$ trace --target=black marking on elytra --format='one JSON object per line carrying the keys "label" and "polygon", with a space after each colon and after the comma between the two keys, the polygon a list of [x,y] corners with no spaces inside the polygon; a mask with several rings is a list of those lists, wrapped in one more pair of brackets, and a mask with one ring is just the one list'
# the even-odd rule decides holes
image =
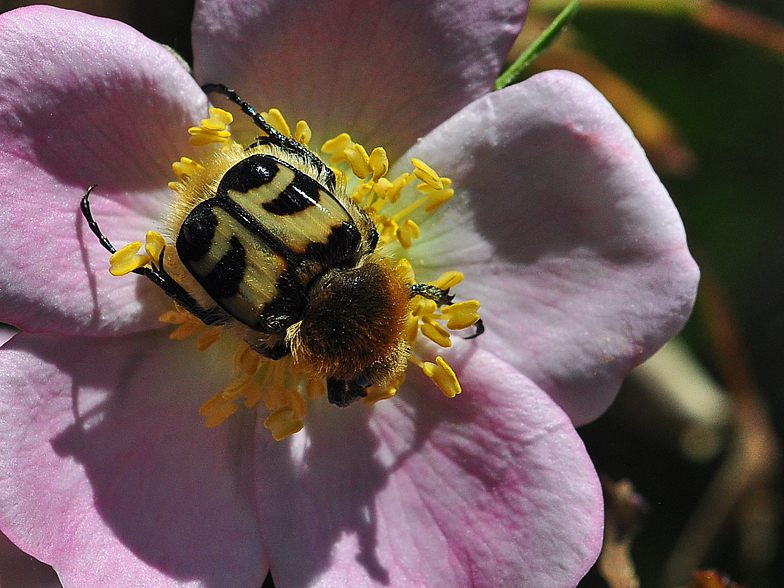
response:
{"label": "black marking on elytra", "polygon": [[266,211],[279,216],[285,216],[297,214],[313,206],[317,205],[320,200],[323,188],[314,180],[310,177],[300,172],[296,174],[292,182],[273,200],[264,204],[263,207]]}
{"label": "black marking on elytra", "polygon": [[218,219],[212,209],[213,203],[209,200],[200,203],[192,209],[184,221],[177,235],[176,246],[179,257],[189,270],[191,263],[198,261],[208,254],[212,245],[218,223]]}
{"label": "black marking on elytra", "polygon": [[352,223],[344,222],[333,228],[326,243],[312,242],[308,244],[303,257],[316,261],[325,268],[345,267],[356,265],[359,259],[362,236],[358,228]]}
{"label": "black marking on elytra", "polygon": [[262,137],[258,140],[260,144],[267,143],[275,145],[288,152],[303,158],[311,164],[319,173],[324,175],[328,192],[334,192],[336,185],[336,181],[334,173],[322,160],[311,151],[296,141],[282,134],[266,122],[263,117],[259,114],[233,90],[222,84],[210,83],[202,86],[202,90],[207,94],[214,92],[222,94],[241,108],[244,113],[251,117],[255,125],[260,128],[268,137],[268,141]]}
{"label": "black marking on elytra", "polygon": [[278,172],[281,161],[269,155],[255,154],[249,156],[232,166],[221,179],[217,193],[219,197],[225,194],[230,190],[245,193],[269,183],[274,179]]}
{"label": "black marking on elytra", "polygon": [[246,266],[246,250],[237,236],[232,236],[230,240],[230,249],[220,258],[206,275],[197,276],[199,282],[215,301],[220,304],[222,299],[232,297],[237,295],[245,274]]}

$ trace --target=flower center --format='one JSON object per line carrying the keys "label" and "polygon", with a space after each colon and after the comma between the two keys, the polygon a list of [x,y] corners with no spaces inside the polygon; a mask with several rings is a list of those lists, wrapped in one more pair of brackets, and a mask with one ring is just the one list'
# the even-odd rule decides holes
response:
{"label": "flower center", "polygon": [[[453,303],[448,291],[464,278],[459,271],[448,272],[429,284],[417,283],[412,265],[404,258],[394,260],[390,250],[408,249],[421,233],[411,214],[415,211],[431,212],[452,198],[451,179],[440,176],[424,162],[413,158],[411,170],[388,179],[389,164],[385,150],[379,146],[370,152],[345,133],[323,143],[321,151],[329,169],[307,151],[312,131],[302,120],[293,131],[276,108],[260,115],[272,129],[247,148],[234,140],[228,127],[234,120],[229,112],[211,107],[209,118],[190,130],[192,145],[205,147],[205,156],[200,162],[184,157],[172,165],[178,179],[168,185],[176,194],[168,219],[168,239],[150,230],[143,252],[138,241],[112,254],[110,272],[116,276],[134,272],[149,276],[175,300],[175,308],[160,317],[161,322],[178,325],[170,336],[173,341],[196,337],[196,349],[203,352],[225,335],[242,341],[233,359],[234,379],[199,409],[207,427],[218,426],[239,409],[263,403],[270,412],[264,423],[277,441],[303,429],[309,402],[328,394],[330,402],[343,406],[359,396],[366,406],[394,396],[404,381],[408,364],[418,367],[450,398],[462,392],[456,374],[441,356],[429,357],[415,345],[420,335],[444,348],[451,346],[451,331],[467,329],[479,321],[477,300]],[[304,284],[303,302],[288,290],[290,282]],[[275,131],[287,139],[274,142]]]}

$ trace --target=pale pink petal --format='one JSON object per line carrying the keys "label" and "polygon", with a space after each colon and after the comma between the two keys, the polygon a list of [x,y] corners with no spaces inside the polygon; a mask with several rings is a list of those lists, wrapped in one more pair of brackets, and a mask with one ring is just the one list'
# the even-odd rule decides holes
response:
{"label": "pale pink petal", "polygon": [[504,358],[552,396],[578,425],[600,415],[613,399],[623,376],[679,331],[692,310],[699,272],[689,253],[680,216],[629,128],[603,97],[582,78],[567,72],[549,72],[477,101],[432,132],[404,158],[421,157],[441,173],[454,179],[457,197],[429,218],[418,217],[424,235],[405,255],[412,260],[423,260],[416,277],[427,281],[446,269],[460,269],[467,279],[455,289],[460,298],[479,298],[487,331],[479,339],[481,346]]}
{"label": "pale pink petal", "polygon": [[206,115],[206,96],[170,52],[122,23],[39,5],[0,14],[0,223],[5,233],[0,245],[0,319],[25,330],[82,333],[129,331],[154,327],[161,307],[148,302],[153,287],[134,276],[115,278],[107,272],[109,256],[89,229],[80,212],[80,199],[89,185],[98,184],[92,199],[94,215],[111,241],[118,247],[143,238],[148,229],[155,228],[171,194],[166,182],[176,179],[171,169],[172,162],[191,152],[186,129]]}
{"label": "pale pink petal", "polygon": [[292,123],[304,117],[317,133],[317,145],[327,135],[345,131],[371,147],[382,144],[394,159],[421,136],[469,102],[490,90],[513,42],[522,26],[528,6],[528,0],[455,0],[448,2],[417,1],[251,0],[214,0],[197,2],[193,26],[194,72],[198,81],[230,85],[260,110],[279,107]]}
{"label": "pale pink petal", "polygon": [[463,394],[448,400],[425,376],[412,372],[397,398],[377,404],[371,412],[359,404],[340,411],[323,403],[319,412],[310,416],[305,431],[281,443],[269,442],[263,432],[259,441],[258,504],[273,577],[280,588],[295,586],[405,587],[495,588],[499,586],[530,586],[560,588],[574,586],[593,563],[601,546],[602,526],[601,493],[593,466],[568,418],[546,394],[502,360],[465,343],[460,356],[451,353],[450,360],[462,378]]}
{"label": "pale pink petal", "polygon": [[230,380],[231,365],[217,364],[210,352],[197,356],[192,342],[170,342],[165,334],[153,333],[113,339],[77,338],[20,333],[0,349],[0,418],[4,429],[0,441],[0,529],[20,548],[56,568],[66,587],[162,587],[259,588],[266,572],[251,489],[253,419],[235,418],[216,429],[207,429],[198,413],[200,404]]}

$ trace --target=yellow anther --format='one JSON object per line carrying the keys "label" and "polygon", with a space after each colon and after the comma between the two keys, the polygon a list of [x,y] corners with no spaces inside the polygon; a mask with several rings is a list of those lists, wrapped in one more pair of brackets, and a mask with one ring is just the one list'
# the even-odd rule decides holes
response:
{"label": "yellow anther", "polygon": [[168,336],[172,340],[184,340],[198,333],[205,325],[193,315],[188,315],[187,320],[183,323]]}
{"label": "yellow anther", "polygon": [[436,359],[436,364],[429,362],[425,362],[422,368],[424,372],[439,388],[448,398],[453,398],[462,392],[460,384],[453,370],[439,355]]}
{"label": "yellow anther", "polygon": [[221,393],[223,399],[232,401],[240,397],[244,397],[243,391],[252,380],[247,376],[243,376],[228,384]]}
{"label": "yellow anther", "polygon": [[154,231],[148,231],[146,235],[145,250],[147,254],[151,259],[152,261],[157,262],[160,258],[162,252],[165,246],[165,240],[160,234]]}
{"label": "yellow anther", "polygon": [[172,165],[173,170],[179,178],[184,178],[192,175],[204,167],[197,162],[187,157],[183,157],[178,161],[174,162]]}
{"label": "yellow anther", "polygon": [[429,283],[443,290],[448,290],[463,281],[464,275],[458,271],[451,271],[443,273],[436,281]]}
{"label": "yellow anther", "polygon": [[110,258],[110,273],[115,276],[120,276],[125,275],[148,264],[151,260],[148,254],[137,254],[141,247],[141,242],[137,241],[127,245],[114,253]]}
{"label": "yellow anther", "polygon": [[395,270],[398,274],[403,282],[409,284],[413,284],[415,279],[415,275],[412,267],[409,261],[405,258],[401,258],[395,267]]}
{"label": "yellow anther", "polygon": [[233,115],[229,112],[219,108],[211,107],[209,110],[210,117],[207,119],[202,119],[200,126],[206,130],[221,131],[225,130],[227,126],[233,122]]}
{"label": "yellow anther", "polygon": [[413,239],[420,237],[420,231],[418,225],[410,219],[406,219],[396,232],[396,236],[402,247],[407,249],[411,246]]}
{"label": "yellow anther", "polygon": [[438,308],[437,303],[433,300],[427,298],[419,297],[416,302],[413,309],[412,314],[417,317],[432,314],[436,312]]}
{"label": "yellow anther", "polygon": [[258,372],[262,357],[256,352],[251,349],[249,345],[245,344],[237,351],[234,358],[234,373],[237,375],[243,374],[254,375]]}
{"label": "yellow anther", "polygon": [[262,113],[264,120],[274,128],[287,137],[291,138],[291,131],[287,122],[278,108],[271,108],[268,113]]}
{"label": "yellow anther", "polygon": [[352,200],[358,205],[362,202],[363,199],[369,194],[373,187],[373,185],[368,183],[359,183],[354,189],[351,195]]}
{"label": "yellow anther", "polygon": [[223,333],[221,326],[216,326],[208,329],[199,334],[196,341],[196,347],[197,351],[204,351],[207,349],[220,339]]}
{"label": "yellow anther", "polygon": [[216,427],[224,422],[229,417],[239,409],[233,401],[227,401],[223,398],[221,393],[218,393],[202,405],[199,411],[200,416],[205,417],[205,425],[210,428]]}
{"label": "yellow anther", "polygon": [[371,153],[369,159],[369,163],[373,173],[373,181],[379,181],[388,172],[389,166],[389,161],[385,149],[381,147],[376,147]]}
{"label": "yellow anther", "polygon": [[254,406],[259,403],[263,396],[264,392],[263,386],[258,382],[254,380],[250,380],[241,393],[245,397],[244,405],[249,408]]}
{"label": "yellow anther", "polygon": [[424,209],[426,213],[430,213],[452,198],[454,194],[454,190],[450,188],[446,188],[442,190],[431,194]]}
{"label": "yellow anther", "polygon": [[277,442],[291,435],[300,431],[304,426],[303,420],[295,418],[294,410],[288,406],[284,406],[272,412],[264,422],[264,426],[271,431],[273,437]]}
{"label": "yellow anther", "polygon": [[440,312],[448,319],[447,328],[451,330],[459,330],[467,328],[475,324],[481,318],[477,312],[480,306],[479,300],[469,300],[442,307]]}
{"label": "yellow anther", "polygon": [[379,237],[382,244],[391,243],[397,239],[397,234],[398,224],[392,219],[379,214],[376,219],[377,227],[379,233]]}
{"label": "yellow anther", "polygon": [[390,399],[396,394],[397,390],[396,388],[392,387],[384,389],[376,389],[375,387],[371,387],[368,391],[367,396],[362,399],[363,404],[370,407],[380,401]]}
{"label": "yellow anther", "polygon": [[439,190],[443,188],[443,182],[439,176],[431,167],[421,160],[413,157],[412,162],[414,166],[414,175],[421,181],[433,188]]}
{"label": "yellow anther", "polygon": [[312,137],[312,132],[309,126],[305,120],[301,120],[297,122],[294,137],[295,140],[304,146],[307,147]]}
{"label": "yellow anther", "polygon": [[201,146],[213,143],[227,143],[230,139],[230,131],[211,131],[205,130],[199,127],[194,127],[188,130],[191,134],[190,143],[194,146]]}
{"label": "yellow anther", "polygon": [[414,175],[405,172],[392,181],[392,188],[387,198],[392,205],[398,201],[402,193],[403,188],[411,182],[415,177]]}
{"label": "yellow anther", "polygon": [[232,115],[228,112],[217,108],[209,108],[210,118],[201,120],[201,126],[188,128],[188,132],[192,135],[190,139],[190,143],[195,146],[200,146],[212,143],[227,143],[230,139],[230,132],[225,127],[233,121]]}
{"label": "yellow anther", "polygon": [[384,200],[388,199],[389,194],[393,188],[393,183],[384,177],[376,179],[375,187],[374,185],[376,194],[380,199]]}
{"label": "yellow anther", "polygon": [[158,320],[163,323],[170,324],[182,324],[188,320],[188,314],[177,310],[170,310],[159,316]]}
{"label": "yellow anther", "polygon": [[355,176],[361,179],[366,178],[371,172],[369,157],[364,147],[360,144],[354,143],[351,147],[344,150],[344,155],[350,166]]}
{"label": "yellow anther", "polygon": [[321,147],[321,151],[327,154],[331,155],[330,165],[335,165],[345,160],[344,153],[345,150],[351,147],[353,141],[348,133],[341,133],[341,134],[325,142]]}
{"label": "yellow anther", "polygon": [[420,328],[423,335],[442,347],[451,347],[451,340],[449,332],[441,325],[437,323],[429,316],[423,316]]}
{"label": "yellow anther", "polygon": [[419,333],[419,317],[414,315],[410,314],[407,319],[404,329],[404,335],[405,339],[409,344],[413,345]]}

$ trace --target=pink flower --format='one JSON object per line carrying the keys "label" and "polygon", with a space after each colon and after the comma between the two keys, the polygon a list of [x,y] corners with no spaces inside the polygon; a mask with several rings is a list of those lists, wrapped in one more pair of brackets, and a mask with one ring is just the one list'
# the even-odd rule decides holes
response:
{"label": "pink flower", "polygon": [[[602,536],[601,492],[595,471],[573,427],[599,416],[611,402],[624,375],[680,330],[691,310],[698,278],[679,216],[628,127],[590,84],[568,72],[549,72],[499,92],[488,93],[525,16],[525,1],[375,2],[207,0],[197,3],[193,29],[195,81],[170,52],[120,23],[41,6],[0,14],[0,301],[0,320],[23,330],[0,349],[0,530],[22,549],[55,567],[65,586],[151,586],[258,587],[270,569],[278,588],[340,586],[573,587],[596,559]],[[108,255],[90,232],[78,208],[85,187],[98,184],[92,205],[103,230],[118,246],[134,240],[159,222],[170,199],[171,164],[182,156],[198,157],[184,131],[207,115],[208,102],[198,83],[223,82],[257,108],[280,107],[290,119],[306,118],[316,134],[314,145],[343,130],[368,146],[383,145],[400,170],[417,156],[454,181],[455,197],[428,217],[416,217],[423,234],[406,253],[421,281],[452,268],[466,274],[456,293],[481,300],[485,334],[441,352],[458,375],[464,393],[448,399],[419,370],[411,369],[398,395],[372,406],[333,407],[322,398],[310,401],[304,430],[277,443],[262,425],[267,408],[242,409],[216,428],[206,428],[198,408],[232,379],[231,352],[223,339],[203,353],[190,342],[171,341],[157,317],[172,307],[169,299],[142,277],[113,277],[105,270]],[[248,121],[237,117],[237,134],[247,131]]]}

